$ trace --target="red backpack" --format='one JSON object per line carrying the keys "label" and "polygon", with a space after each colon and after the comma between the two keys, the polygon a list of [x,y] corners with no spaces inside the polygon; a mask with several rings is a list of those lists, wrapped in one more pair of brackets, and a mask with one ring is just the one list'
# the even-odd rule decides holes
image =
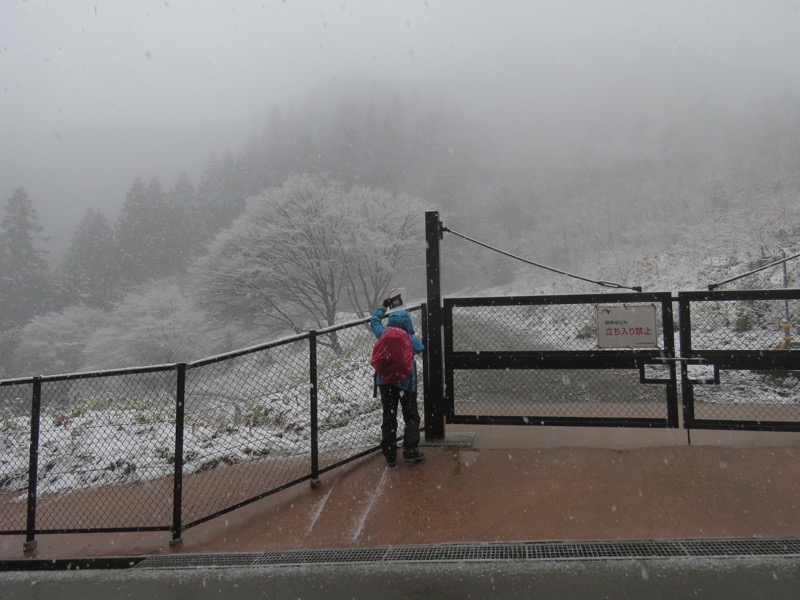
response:
{"label": "red backpack", "polygon": [[405,330],[395,327],[387,327],[379,339],[374,343],[371,364],[383,383],[390,384],[398,383],[411,378],[413,371],[413,351],[410,336]]}

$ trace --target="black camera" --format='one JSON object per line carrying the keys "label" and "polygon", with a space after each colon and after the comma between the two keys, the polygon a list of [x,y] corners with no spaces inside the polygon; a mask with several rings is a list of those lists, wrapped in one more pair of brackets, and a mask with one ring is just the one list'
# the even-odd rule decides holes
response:
{"label": "black camera", "polygon": [[396,295],[391,297],[385,300],[384,304],[388,305],[388,309],[393,309],[399,307],[403,305],[401,294]]}

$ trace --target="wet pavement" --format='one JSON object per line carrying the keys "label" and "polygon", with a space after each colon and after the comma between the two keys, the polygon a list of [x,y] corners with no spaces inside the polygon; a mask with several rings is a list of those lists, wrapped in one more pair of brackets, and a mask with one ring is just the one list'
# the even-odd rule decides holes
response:
{"label": "wet pavement", "polygon": [[[412,467],[386,468],[380,456],[371,456],[324,475],[320,489],[300,485],[184,532],[183,545],[171,548],[168,533],[60,535],[39,535],[36,559],[207,553],[272,552],[302,549],[400,547],[407,545],[559,540],[644,540],[800,537],[800,440],[796,434],[694,433],[691,447],[682,431],[589,430],[501,427],[477,429],[477,437],[452,426],[448,431],[459,444],[425,447],[426,461]],[[539,561],[505,561],[340,564],[176,569],[140,569],[69,572],[1,572],[2,598],[92,597],[209,598],[233,592],[248,598],[486,598],[547,597],[674,598],[796,598],[799,557],[740,557]],[[0,536],[0,560],[24,560],[21,537]]]}

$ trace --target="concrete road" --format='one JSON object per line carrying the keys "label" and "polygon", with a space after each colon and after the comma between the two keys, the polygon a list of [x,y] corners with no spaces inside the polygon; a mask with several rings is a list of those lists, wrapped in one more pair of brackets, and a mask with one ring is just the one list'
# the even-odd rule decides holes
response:
{"label": "concrete road", "polygon": [[560,561],[491,561],[487,562],[318,565],[201,569],[153,569],[97,570],[77,572],[8,572],[0,574],[0,596],[5,600],[116,598],[153,600],[231,598],[242,600],[253,598],[286,599],[427,599],[556,599],[683,600],[687,598],[731,600],[796,599],[800,585],[800,562],[795,558],[734,558],[730,559],[687,559]]}

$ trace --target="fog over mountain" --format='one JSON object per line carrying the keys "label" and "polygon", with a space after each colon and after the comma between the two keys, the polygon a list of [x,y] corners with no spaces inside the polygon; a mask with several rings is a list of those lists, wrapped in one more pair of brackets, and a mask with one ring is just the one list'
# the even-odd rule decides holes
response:
{"label": "fog over mountain", "polygon": [[[609,1],[316,0],[144,0],[136,2],[5,0],[0,9],[0,377],[180,361],[366,314],[393,286],[402,286],[408,302],[424,296],[424,244],[420,224],[424,210],[437,209],[447,227],[562,271],[658,290],[700,286],[800,249],[800,0]],[[448,293],[544,293],[587,290],[449,235],[443,245],[443,286]],[[792,286],[800,276],[794,263],[787,273]],[[301,250],[309,247],[319,259],[308,262]]]}
{"label": "fog over mountain", "polygon": [[793,1],[638,2],[633,0],[549,2],[376,1],[372,0],[227,2],[207,0],[147,0],[137,3],[9,1],[0,5],[0,199],[6,199],[19,186],[29,191],[54,247],[63,248],[86,207],[97,207],[115,216],[134,177],[158,175],[168,184],[182,171],[196,179],[211,155],[242,148],[250,134],[262,130],[271,108],[301,106],[334,89],[371,81],[427,103],[440,101],[460,114],[476,136],[490,133],[503,160],[556,160],[587,149],[635,154],[642,138],[692,121],[701,127],[706,119],[739,118],[758,112],[799,93],[800,3]]}

